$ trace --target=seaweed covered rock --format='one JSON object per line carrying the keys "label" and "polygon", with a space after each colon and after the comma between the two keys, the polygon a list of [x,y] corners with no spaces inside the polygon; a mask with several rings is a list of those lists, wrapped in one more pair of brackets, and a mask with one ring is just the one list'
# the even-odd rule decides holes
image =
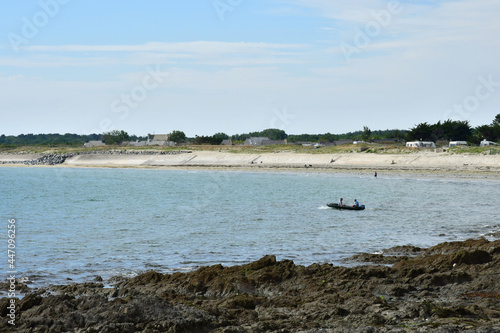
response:
{"label": "seaweed covered rock", "polygon": [[[391,268],[387,264],[349,267],[336,267],[330,264],[296,265],[290,260],[278,260],[273,256],[266,256],[255,262],[244,265],[228,267],[214,265],[186,273],[163,274],[158,272],[147,272],[134,278],[117,282],[113,288],[105,288],[98,282],[51,287],[46,290],[29,292],[19,304],[21,308],[16,329],[21,332],[306,332],[500,332],[500,282],[498,278],[500,263],[500,241],[470,240],[464,242],[447,243],[428,249],[409,249]],[[0,326],[0,331],[9,332],[11,328],[4,321]],[[0,306],[2,313],[6,310],[6,299],[1,299]]]}

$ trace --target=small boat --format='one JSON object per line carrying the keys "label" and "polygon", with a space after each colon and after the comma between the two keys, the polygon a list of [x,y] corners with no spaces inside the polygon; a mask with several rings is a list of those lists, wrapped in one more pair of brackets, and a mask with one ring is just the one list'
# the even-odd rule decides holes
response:
{"label": "small boat", "polygon": [[345,205],[340,206],[338,203],[327,203],[327,205],[328,207],[342,210],[344,209],[347,210],[363,210],[365,209],[365,205],[361,205],[357,207]]}

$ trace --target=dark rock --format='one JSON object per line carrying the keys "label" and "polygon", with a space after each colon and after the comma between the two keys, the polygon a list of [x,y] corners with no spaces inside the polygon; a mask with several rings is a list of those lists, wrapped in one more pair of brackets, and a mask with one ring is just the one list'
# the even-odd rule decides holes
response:
{"label": "dark rock", "polygon": [[249,264],[248,267],[249,270],[259,270],[266,267],[274,266],[276,263],[276,257],[273,255],[266,255],[266,256],[253,263]]}
{"label": "dark rock", "polygon": [[421,254],[423,250],[422,248],[413,246],[407,246],[397,246],[382,250],[382,254],[386,255],[401,256],[413,256]]}
{"label": "dark rock", "polygon": [[94,281],[99,282],[103,282],[103,278],[101,276],[97,275],[96,275],[93,280]]}
{"label": "dark rock", "polygon": [[484,264],[489,262],[492,261],[492,257],[488,252],[480,250],[476,250],[471,252],[463,251],[458,252],[453,259],[453,263],[460,264],[476,265],[477,264]]}
{"label": "dark rock", "polygon": [[342,260],[348,262],[353,262],[368,263],[379,264],[390,265],[395,263],[399,261],[408,259],[408,256],[386,256],[382,254],[378,254],[361,253]]}
{"label": "dark rock", "polygon": [[[22,332],[268,332],[500,332],[500,304],[498,270],[500,266],[500,241],[469,240],[465,242],[446,243],[429,249],[406,249],[408,256],[391,267],[379,266],[336,267],[330,264],[314,264],[307,267],[296,265],[290,260],[276,261],[275,256],[266,256],[255,262],[240,266],[226,267],[219,265],[204,267],[189,273],[162,274],[157,272],[148,272],[128,280],[117,279],[113,289],[104,287],[100,282],[47,287],[47,291],[29,292],[19,304],[21,308],[17,329]],[[0,299],[0,311],[5,315],[9,299]],[[0,332],[8,332],[10,328],[2,321]]]}
{"label": "dark rock", "polygon": [[35,294],[27,294],[23,299],[19,301],[19,310],[23,312],[35,306],[39,305],[42,301],[42,297],[39,296]]}

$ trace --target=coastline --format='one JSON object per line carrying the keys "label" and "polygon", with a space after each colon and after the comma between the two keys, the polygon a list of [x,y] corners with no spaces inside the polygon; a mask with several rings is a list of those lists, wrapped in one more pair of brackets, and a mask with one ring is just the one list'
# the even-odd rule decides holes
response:
{"label": "coastline", "polygon": [[[500,180],[500,155],[460,154],[421,152],[409,154],[379,154],[369,153],[313,154],[282,152],[256,154],[242,153],[233,153],[213,151],[193,151],[164,154],[132,153],[120,151],[116,152],[112,151],[69,155],[50,166],[62,167],[127,168],[209,170],[267,171],[278,172],[320,172],[347,173],[368,175],[376,172],[380,175],[420,176]],[[48,166],[33,161],[42,159],[47,155],[39,154],[10,154],[0,153],[0,166]]]}
{"label": "coastline", "polygon": [[[17,301],[18,331],[28,332],[35,326],[41,331],[75,332],[80,331],[152,332],[161,331],[214,332],[399,332],[500,332],[500,297],[499,293],[500,237],[497,232],[493,240],[479,239],[439,244],[427,249],[403,245],[373,253],[360,253],[344,260],[356,265],[336,265],[321,263],[299,265],[290,260],[276,260],[272,253],[256,261],[232,266],[210,265],[189,272],[167,274],[163,271],[150,271],[133,278],[116,277],[109,279],[96,276],[78,283],[72,281],[62,285],[44,285],[38,289],[30,289],[19,280],[17,284],[25,296]],[[375,170],[382,177],[414,177],[500,180],[494,159],[474,159],[467,165],[459,165],[457,159],[441,160],[439,165],[426,153],[413,160],[402,158],[395,164],[385,165],[372,155],[348,154],[331,163],[312,163],[306,166],[296,163],[309,156],[279,153],[261,161],[276,159],[276,163],[245,163],[254,153],[235,158],[212,152],[194,163],[194,155],[176,156],[177,160],[191,158],[190,163],[165,165],[176,159],[158,154],[93,154],[74,156],[57,165],[4,164],[16,167],[71,168],[119,168],[204,170],[245,172],[349,173],[372,178]],[[5,315],[9,299],[3,297],[0,301],[0,312]],[[316,157],[320,162],[332,155],[324,154]],[[0,326],[0,332],[9,330],[5,323]]]}
{"label": "coastline", "polygon": [[[500,301],[498,271],[500,263],[500,240],[470,239],[462,242],[447,242],[426,249],[410,246],[400,246],[384,250],[382,254],[360,254],[351,259],[364,264],[353,267],[345,267],[328,264],[297,265],[291,260],[277,261],[275,256],[267,255],[257,261],[236,266],[217,265],[202,267],[193,272],[166,274],[150,271],[132,278],[118,278],[110,285],[97,275],[91,282],[66,285],[52,285],[45,288],[31,290],[20,281],[17,286],[27,294],[18,302],[17,325],[18,332],[30,332],[35,325],[42,332],[112,331],[129,332],[305,332],[310,333],[331,332],[500,332]],[[0,301],[0,310],[4,316],[10,300],[3,297]],[[8,332],[10,328],[4,320],[0,325],[0,332]],[[8,283],[3,283],[2,289],[8,288]]]}

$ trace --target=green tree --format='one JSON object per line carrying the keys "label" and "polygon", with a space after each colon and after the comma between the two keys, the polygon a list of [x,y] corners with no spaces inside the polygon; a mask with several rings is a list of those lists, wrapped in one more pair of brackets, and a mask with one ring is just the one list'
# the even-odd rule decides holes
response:
{"label": "green tree", "polygon": [[402,141],[404,139],[404,135],[406,135],[401,131],[397,129],[395,130],[391,133],[391,136],[399,141]]}
{"label": "green tree", "polygon": [[434,128],[426,122],[417,125],[413,128],[407,133],[407,141],[418,140],[431,140],[431,137],[433,133]]}
{"label": "green tree", "polygon": [[176,143],[181,143],[185,141],[186,140],[186,136],[184,132],[176,130],[175,130],[170,133],[170,140]]}
{"label": "green tree", "polygon": [[267,129],[261,132],[258,136],[267,137],[271,140],[283,140],[287,138],[288,136],[285,131],[279,129],[275,129],[271,128],[272,129]]}
{"label": "green tree", "polygon": [[470,126],[468,121],[454,121],[449,119],[442,123],[438,122],[437,124],[433,125],[434,129],[433,135],[435,140],[456,140],[465,141],[470,139],[472,135],[472,129]]}
{"label": "green tree", "polygon": [[228,139],[229,137],[226,133],[220,132],[218,133],[217,133],[212,136],[214,144],[219,145],[223,142],[221,141]]}
{"label": "green tree", "polygon": [[122,130],[121,131],[117,130],[112,130],[114,131],[104,133],[102,136],[102,139],[107,145],[120,144],[125,141],[129,141],[130,137],[128,133]]}
{"label": "green tree", "polygon": [[499,126],[500,128],[500,114],[497,114],[494,119],[492,123],[492,126]]}
{"label": "green tree", "polygon": [[364,126],[363,129],[362,140],[369,143],[372,133],[368,126]]}
{"label": "green tree", "polygon": [[500,114],[497,114],[494,119],[491,126],[492,130],[492,136],[491,140],[498,142],[500,141]]}

